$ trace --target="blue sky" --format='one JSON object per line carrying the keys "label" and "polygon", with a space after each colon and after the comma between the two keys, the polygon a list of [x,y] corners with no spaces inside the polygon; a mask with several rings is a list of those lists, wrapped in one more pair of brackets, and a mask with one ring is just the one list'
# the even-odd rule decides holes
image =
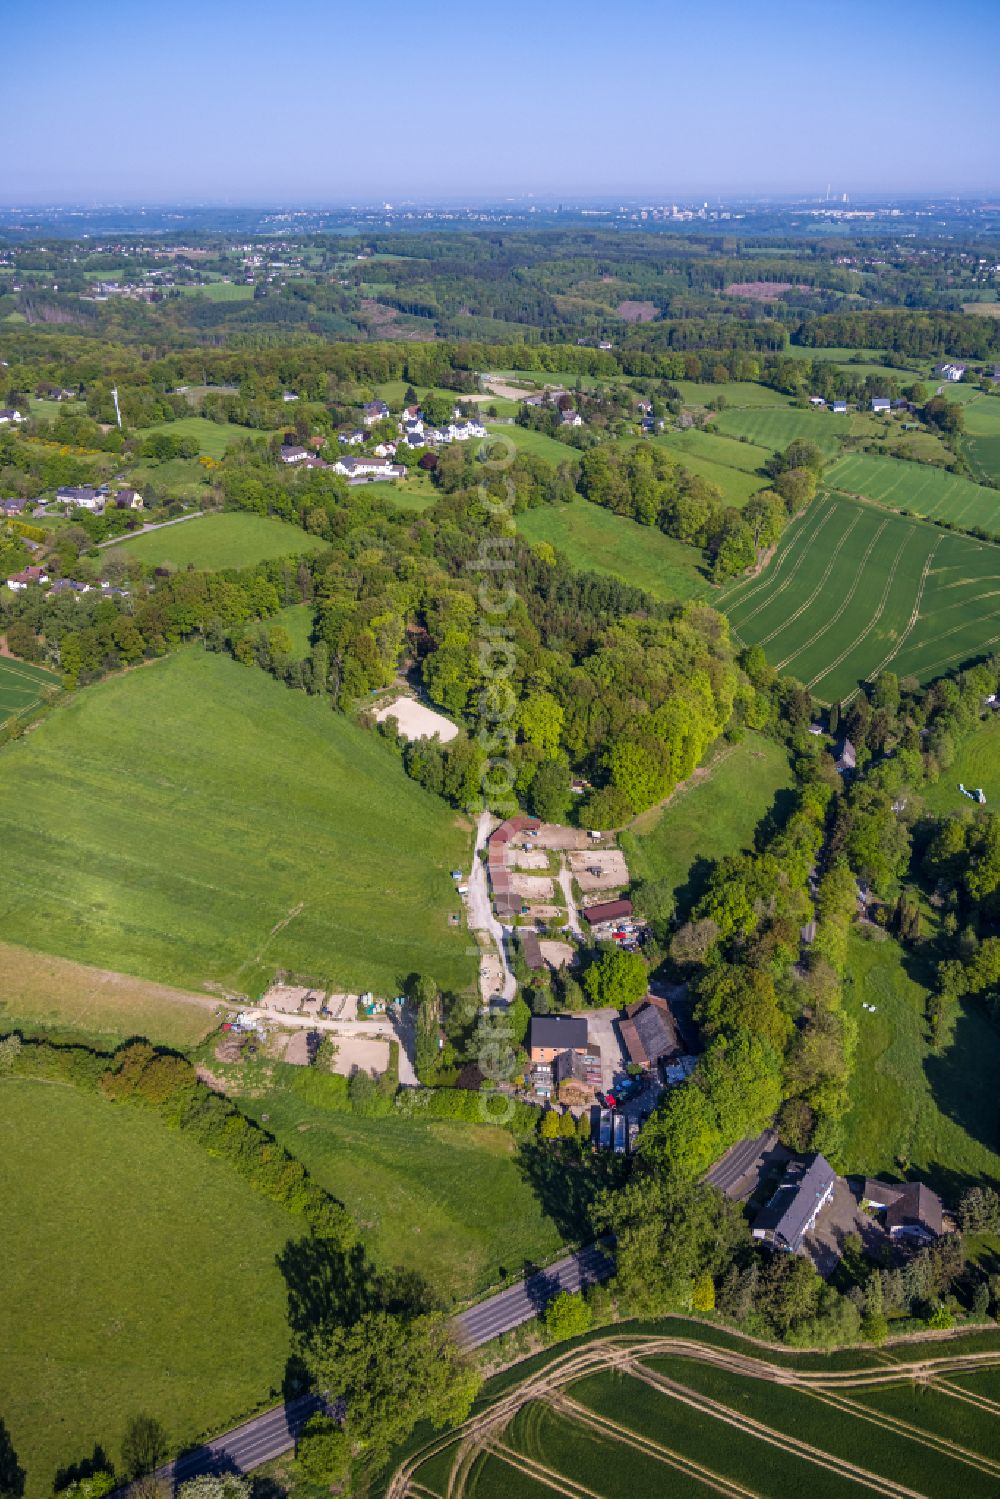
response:
{"label": "blue sky", "polygon": [[325,203],[512,195],[685,197],[697,193],[833,191],[852,193],[1000,190],[1000,0],[915,0],[902,6],[855,0],[678,0],[470,5],[343,4],[338,0],[105,0],[96,10],[75,0],[7,4],[2,23],[5,141],[0,168],[0,201]]}

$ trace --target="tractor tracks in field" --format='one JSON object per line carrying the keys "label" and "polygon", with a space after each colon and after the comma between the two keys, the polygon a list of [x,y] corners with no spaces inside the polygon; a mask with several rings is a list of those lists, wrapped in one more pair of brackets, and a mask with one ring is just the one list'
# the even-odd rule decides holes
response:
{"label": "tractor tracks in field", "polygon": [[478,1458],[489,1454],[569,1499],[604,1499],[600,1494],[516,1449],[504,1438],[508,1428],[521,1409],[534,1402],[547,1405],[606,1439],[618,1441],[702,1483],[726,1499],[751,1499],[752,1492],[735,1480],[572,1399],[566,1388],[589,1374],[616,1371],[642,1381],[663,1394],[746,1435],[892,1499],[925,1499],[923,1493],[767,1424],[648,1367],[646,1360],[658,1357],[688,1358],[731,1374],[786,1386],[852,1417],[869,1422],[951,1461],[1000,1479],[1000,1461],[866,1404],[844,1392],[903,1383],[926,1383],[944,1395],[970,1404],[990,1415],[1000,1414],[1000,1403],[954,1385],[943,1376],[1000,1366],[1000,1352],[947,1354],[906,1363],[884,1363],[868,1369],[811,1371],[791,1368],[752,1354],[676,1336],[613,1334],[563,1354],[507,1391],[490,1407],[473,1415],[455,1431],[440,1435],[409,1456],[392,1475],[385,1491],[387,1499],[401,1499],[424,1492],[416,1475],[424,1462],[456,1445],[444,1499],[465,1499]]}

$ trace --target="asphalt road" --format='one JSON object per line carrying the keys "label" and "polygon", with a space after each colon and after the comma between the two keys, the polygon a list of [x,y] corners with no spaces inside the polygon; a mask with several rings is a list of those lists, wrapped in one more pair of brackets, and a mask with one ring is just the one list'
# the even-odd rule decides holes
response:
{"label": "asphalt road", "polygon": [[747,1173],[761,1155],[772,1149],[777,1139],[777,1133],[774,1129],[762,1132],[759,1136],[743,1140],[729,1150],[709,1171],[704,1178],[706,1182],[728,1195]]}
{"label": "asphalt road", "polygon": [[231,1472],[250,1472],[293,1448],[296,1435],[308,1419],[323,1404],[318,1396],[307,1395],[274,1408],[209,1442],[193,1449],[157,1471],[157,1478],[171,1489],[199,1475]]}
{"label": "asphalt road", "polygon": [[[455,1337],[471,1350],[537,1316],[549,1299],[560,1291],[577,1292],[586,1286],[609,1278],[615,1267],[606,1250],[596,1243],[568,1256],[454,1318]],[[217,1438],[194,1449],[157,1471],[163,1485],[172,1489],[191,1478],[204,1474],[231,1472],[250,1472],[293,1448],[297,1433],[322,1403],[320,1397],[311,1394],[272,1409]]]}
{"label": "asphalt road", "polygon": [[606,1247],[592,1244],[462,1313],[452,1320],[456,1336],[466,1347],[475,1348],[537,1316],[550,1298],[562,1291],[574,1293],[589,1285],[609,1278],[615,1269]]}

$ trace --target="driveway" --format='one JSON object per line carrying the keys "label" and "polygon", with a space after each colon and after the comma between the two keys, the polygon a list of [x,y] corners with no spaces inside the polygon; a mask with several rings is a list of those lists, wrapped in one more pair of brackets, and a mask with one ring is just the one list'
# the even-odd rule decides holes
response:
{"label": "driveway", "polygon": [[628,1060],[621,1034],[618,1011],[612,1008],[597,1010],[589,1010],[584,1013],[588,1030],[588,1042],[600,1046],[602,1067],[602,1090],[607,1091],[616,1079],[625,1074]]}
{"label": "driveway", "polygon": [[481,851],[485,848],[493,820],[486,809],[479,816],[466,902],[468,930],[487,934],[498,954],[493,964],[487,959],[481,960],[480,977],[481,998],[484,1006],[497,997],[510,1004],[513,1000],[516,992],[516,981],[508,963],[503,930],[493,912],[488,883],[486,867],[480,857]]}
{"label": "driveway", "polygon": [[567,923],[571,932],[581,941],[585,940],[579,913],[573,897],[572,877],[563,858],[558,878],[567,912]]}
{"label": "driveway", "polygon": [[188,513],[163,522],[145,524],[141,527],[97,543],[97,549],[111,547],[130,539],[147,533],[183,523],[200,517],[204,512],[199,511]]}

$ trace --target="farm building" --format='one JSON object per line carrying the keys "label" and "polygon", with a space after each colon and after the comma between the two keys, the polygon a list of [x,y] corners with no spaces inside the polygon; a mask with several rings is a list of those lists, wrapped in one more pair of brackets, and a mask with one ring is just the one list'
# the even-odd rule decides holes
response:
{"label": "farm building", "polygon": [[584,1104],[600,1089],[602,1080],[602,1069],[600,1049],[591,1044],[584,1052],[569,1050],[558,1053],[552,1064],[552,1075],[562,1103]]}
{"label": "farm building", "polygon": [[847,403],[843,400],[834,400],[832,404],[832,411],[836,414],[845,414],[847,411]]}
{"label": "farm building", "polygon": [[679,1039],[668,1000],[649,994],[646,998],[628,1006],[621,1024],[621,1033],[630,1061],[646,1070],[653,1070],[664,1060],[679,1051]]}
{"label": "farm building", "polygon": [[891,401],[887,398],[876,398],[871,399],[871,409],[873,413],[877,413],[888,414],[891,409]]}
{"label": "farm building", "polygon": [[533,929],[527,928],[519,932],[521,951],[527,966],[533,972],[543,970],[546,965],[542,954],[538,935]]}
{"label": "farm building", "polygon": [[552,1063],[559,1054],[567,1051],[583,1054],[587,1051],[588,1040],[586,1019],[578,1016],[557,1015],[532,1018],[529,1028],[529,1054],[533,1064]]}
{"label": "farm building", "polygon": [[114,501],[116,508],[138,510],[142,509],[144,504],[142,495],[134,489],[128,488],[123,488],[115,492]]}
{"label": "farm building", "polygon": [[507,820],[494,831],[489,840],[488,853],[488,870],[496,914],[501,921],[520,913],[522,904],[521,897],[514,892],[511,874],[507,866],[507,846],[517,834],[539,827],[539,819],[523,814]]}
{"label": "farm building", "polygon": [[795,1161],[790,1165],[772,1198],[757,1215],[752,1226],[752,1235],[773,1249],[798,1254],[805,1239],[814,1227],[820,1211],[830,1201],[838,1176],[823,1156],[817,1153],[803,1161]]}
{"label": "farm building", "polygon": [[940,1198],[924,1184],[919,1182],[896,1184],[866,1179],[862,1193],[862,1203],[885,1213],[885,1226],[891,1238],[931,1241],[942,1234],[943,1216]]}
{"label": "farm building", "polygon": [[584,909],[582,913],[585,919],[592,928],[607,923],[630,918],[633,910],[631,901],[625,897],[617,900],[595,904]]}

